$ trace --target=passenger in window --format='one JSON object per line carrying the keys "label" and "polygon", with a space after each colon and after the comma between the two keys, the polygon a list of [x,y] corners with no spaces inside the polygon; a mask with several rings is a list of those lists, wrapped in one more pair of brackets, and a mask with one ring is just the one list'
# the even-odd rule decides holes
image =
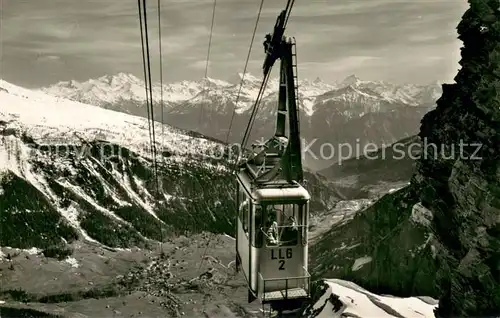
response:
{"label": "passenger in window", "polygon": [[288,223],[292,228],[293,230],[298,231],[298,228],[297,223],[294,216],[289,216]]}
{"label": "passenger in window", "polygon": [[287,246],[296,245],[298,242],[298,227],[294,217],[293,216],[289,216],[283,228],[283,232],[280,238],[280,241],[284,242]]}
{"label": "passenger in window", "polygon": [[276,245],[279,243],[278,240],[278,225],[274,218],[270,215],[269,214],[268,229],[266,234],[268,243],[266,244],[271,245]]}

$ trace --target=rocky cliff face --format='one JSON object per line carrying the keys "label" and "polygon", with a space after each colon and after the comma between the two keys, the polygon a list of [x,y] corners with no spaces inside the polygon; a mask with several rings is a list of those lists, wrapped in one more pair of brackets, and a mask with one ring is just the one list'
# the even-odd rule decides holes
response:
{"label": "rocky cliff face", "polygon": [[[437,102],[437,108],[423,117],[419,136],[422,147],[410,185],[405,189],[387,195],[349,221],[335,226],[312,250],[317,273],[350,279],[369,289],[384,293],[403,294],[424,294],[440,296],[440,301],[435,313],[438,317],[498,316],[500,312],[500,75],[500,2],[496,0],[470,0],[471,7],[465,14],[457,29],[463,42],[461,68],[455,79],[456,83],[443,85],[443,94]],[[352,268],[344,260],[341,265],[339,259],[352,261]]]}
{"label": "rocky cliff face", "polygon": [[335,277],[355,282],[375,293],[403,296],[439,296],[439,292],[434,283],[436,267],[432,245],[430,244],[432,236],[429,226],[432,215],[418,203],[418,195],[411,185],[392,193],[386,195],[372,205],[355,214],[347,215],[338,222],[315,244],[311,248],[311,263],[312,272],[318,277]]}
{"label": "rocky cliff face", "polygon": [[421,204],[417,185],[410,182],[414,173],[415,163],[422,154],[421,149],[425,146],[417,136],[402,140],[386,148],[369,153],[364,156],[347,160],[340,165],[334,165],[320,172],[333,179],[332,184],[343,185],[338,188],[342,193],[357,196],[369,196],[375,202],[364,209],[359,209],[354,213],[343,213],[339,207],[342,203],[337,203],[336,208],[339,212],[334,216],[335,222],[331,227],[311,248],[311,261],[314,274],[320,277],[336,277],[353,281],[374,292],[402,296],[439,296],[439,290],[434,282],[437,267],[434,248],[431,243],[433,236],[431,229],[432,213]]}
{"label": "rocky cliff face", "polygon": [[442,295],[436,315],[441,317],[462,316],[497,316],[500,312],[500,79],[500,2],[496,0],[484,1],[470,0],[471,7],[465,14],[457,29],[464,44],[462,51],[461,69],[455,79],[456,83],[443,86],[443,94],[437,103],[437,108],[426,115],[422,122],[420,137],[429,144],[418,163],[414,183],[418,187],[422,204],[433,212],[432,228],[439,267],[437,276]]}

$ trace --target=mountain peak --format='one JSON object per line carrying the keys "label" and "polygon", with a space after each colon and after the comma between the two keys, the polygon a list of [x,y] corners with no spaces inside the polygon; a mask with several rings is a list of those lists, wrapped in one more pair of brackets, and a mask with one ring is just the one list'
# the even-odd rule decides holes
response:
{"label": "mountain peak", "polygon": [[132,74],[120,72],[120,73],[113,75],[105,75],[100,77],[95,81],[114,87],[121,86],[132,83],[137,84],[143,83],[143,80],[139,79],[139,78]]}
{"label": "mountain peak", "polygon": [[210,87],[227,86],[231,86],[231,84],[225,81],[212,78],[208,77],[203,78],[200,82],[201,85]]}
{"label": "mountain peak", "polygon": [[233,77],[229,79],[229,82],[233,84],[238,84],[238,86],[243,78],[244,80],[245,83],[253,82],[257,82],[261,81],[261,79],[248,72],[244,73],[240,72],[237,72]]}
{"label": "mountain peak", "polygon": [[353,74],[351,75],[350,75],[343,80],[341,84],[343,86],[347,86],[359,84],[361,81],[361,79],[355,75]]}
{"label": "mountain peak", "polygon": [[324,82],[318,77],[315,77],[317,78],[313,81],[313,84],[319,84]]}

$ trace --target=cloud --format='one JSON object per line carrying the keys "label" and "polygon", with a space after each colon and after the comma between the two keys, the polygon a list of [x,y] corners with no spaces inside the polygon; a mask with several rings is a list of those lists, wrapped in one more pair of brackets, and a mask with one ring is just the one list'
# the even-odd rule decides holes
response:
{"label": "cloud", "polygon": [[333,63],[314,62],[310,62],[302,63],[299,68],[304,69],[312,68],[315,69],[323,69],[323,71],[334,72],[341,72],[343,73],[362,68],[368,66],[372,63],[376,62],[381,59],[380,57],[368,56],[351,56],[339,59],[338,59]]}
{"label": "cloud", "polygon": [[[408,70],[416,81],[448,80],[457,67],[459,42],[456,38],[455,26],[468,5],[465,0],[312,0],[296,1],[287,28],[287,34],[296,37],[301,76],[315,77],[319,76],[326,80],[335,80],[347,73],[358,73],[384,80],[406,81],[408,77],[403,70]],[[35,1],[3,1],[1,38],[3,49],[2,71],[5,79],[28,85],[47,85],[51,82],[75,78],[83,80],[118,71],[142,74],[142,61],[137,4],[133,1],[99,0],[88,1],[74,0],[39,0]],[[212,15],[213,2],[209,0],[162,0],[162,48],[166,81],[197,79],[203,75]],[[214,30],[210,55],[209,77],[224,78],[242,70],[247,54],[260,2],[252,0],[217,0]],[[285,6],[286,0],[265,1],[250,59],[249,71],[260,74],[264,56],[262,42],[265,34],[272,31],[277,15]],[[156,1],[147,1],[152,62],[158,65],[158,30]],[[44,61],[54,61],[46,56],[58,56],[60,66],[52,67],[48,73]],[[424,65],[437,64],[441,64],[433,70]]]}
{"label": "cloud", "polygon": [[[201,70],[205,70],[207,63],[207,61],[205,60],[199,60],[189,65],[189,67],[194,69]],[[210,68],[211,66],[211,64],[209,60],[208,65]]]}
{"label": "cloud", "polygon": [[47,55],[45,56],[40,56],[38,59],[39,62],[50,62],[59,61],[62,59],[58,56],[54,55]]}

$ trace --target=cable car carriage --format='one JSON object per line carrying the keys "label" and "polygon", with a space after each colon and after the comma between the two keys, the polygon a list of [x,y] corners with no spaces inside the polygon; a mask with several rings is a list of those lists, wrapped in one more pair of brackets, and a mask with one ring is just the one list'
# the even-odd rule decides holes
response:
{"label": "cable car carriage", "polygon": [[273,183],[273,182],[255,185],[249,177],[246,170],[242,170],[238,176],[238,202],[239,210],[237,226],[237,263],[242,269],[249,286],[249,303],[257,298],[263,303],[284,301],[288,303],[299,302],[309,298],[309,292],[310,276],[307,271],[308,259],[308,244],[307,233],[309,194],[301,185],[297,184]]}
{"label": "cable car carriage", "polygon": [[283,35],[286,22],[291,7],[290,0],[286,10],[282,11],[276,22],[272,38],[267,37],[268,43],[264,43],[266,55],[263,67],[266,84],[272,64],[280,58],[280,83],[275,135],[263,144],[255,145],[252,153],[246,161],[240,165],[237,176],[238,186],[237,206],[238,210],[236,244],[237,253],[236,260],[237,268],[242,269],[248,284],[248,301],[260,300],[262,304],[270,303],[272,308],[279,311],[299,308],[310,296],[310,276],[308,272],[308,225],[310,196],[307,190],[299,183],[303,181],[302,156],[299,130],[298,95],[297,85],[295,41],[287,40]]}

